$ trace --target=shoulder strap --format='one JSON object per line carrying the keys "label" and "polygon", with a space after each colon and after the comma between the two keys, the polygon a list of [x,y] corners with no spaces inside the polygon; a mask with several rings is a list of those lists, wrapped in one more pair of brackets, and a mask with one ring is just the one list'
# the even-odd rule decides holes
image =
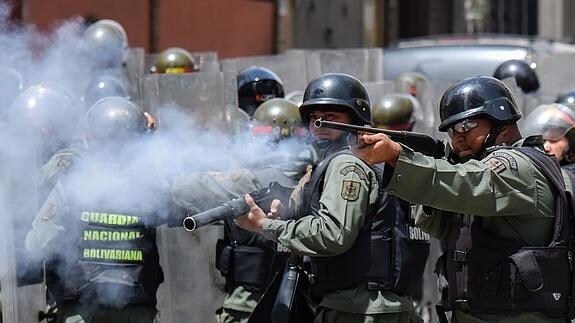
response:
{"label": "shoulder strap", "polygon": [[312,202],[317,195],[321,194],[323,187],[324,176],[331,161],[337,156],[344,154],[351,154],[351,151],[346,149],[333,154],[323,160],[318,164],[314,166],[312,173],[311,178],[304,189],[304,198],[303,198],[301,210],[310,211],[313,206]]}
{"label": "shoulder strap", "polygon": [[554,158],[547,155],[533,147],[524,146],[522,147],[502,147],[502,149],[512,149],[520,151],[532,160],[537,167],[550,182],[550,186],[556,198],[555,209],[555,220],[553,240],[550,244],[555,244],[569,239],[570,231],[568,225],[564,227],[563,223],[569,223],[572,208],[568,208],[571,201],[566,190],[564,181],[558,161]]}

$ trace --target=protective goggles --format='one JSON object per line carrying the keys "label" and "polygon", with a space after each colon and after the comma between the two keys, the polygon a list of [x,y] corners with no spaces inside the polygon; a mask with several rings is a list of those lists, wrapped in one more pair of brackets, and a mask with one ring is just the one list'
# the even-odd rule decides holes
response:
{"label": "protective goggles", "polygon": [[447,131],[449,136],[453,137],[454,133],[464,134],[465,133],[469,131],[478,126],[478,122],[476,121],[471,120],[467,119],[465,119],[452,125]]}

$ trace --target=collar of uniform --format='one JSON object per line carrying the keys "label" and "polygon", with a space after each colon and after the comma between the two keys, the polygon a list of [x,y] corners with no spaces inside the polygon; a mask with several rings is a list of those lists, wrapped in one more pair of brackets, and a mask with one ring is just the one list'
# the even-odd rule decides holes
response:
{"label": "collar of uniform", "polygon": [[482,158],[486,156],[493,151],[498,149],[502,147],[506,147],[510,146],[515,147],[521,147],[525,146],[534,147],[543,151],[544,151],[543,144],[543,139],[541,135],[535,135],[531,136],[525,137],[518,140],[511,145],[504,143],[487,148],[485,152],[482,157]]}

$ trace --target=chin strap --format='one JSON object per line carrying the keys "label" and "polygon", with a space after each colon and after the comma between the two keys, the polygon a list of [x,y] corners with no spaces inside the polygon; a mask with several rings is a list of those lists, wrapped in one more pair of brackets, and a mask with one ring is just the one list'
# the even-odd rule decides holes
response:
{"label": "chin strap", "polygon": [[502,126],[497,126],[491,127],[490,131],[486,137],[482,146],[479,152],[477,153],[472,155],[471,158],[479,160],[483,158],[485,154],[487,149],[494,146],[497,138],[501,130]]}
{"label": "chin strap", "polygon": [[323,159],[332,154],[344,148],[349,146],[346,139],[346,135],[344,134],[335,140],[323,139],[319,140],[315,140],[315,143],[321,151],[322,160]]}

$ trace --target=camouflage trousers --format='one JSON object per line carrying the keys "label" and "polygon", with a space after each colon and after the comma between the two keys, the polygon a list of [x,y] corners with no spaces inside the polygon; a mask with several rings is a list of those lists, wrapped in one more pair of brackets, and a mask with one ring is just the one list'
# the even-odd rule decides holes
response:
{"label": "camouflage trousers", "polygon": [[249,317],[251,313],[228,309],[222,308],[220,308],[216,313],[216,322],[219,323],[247,323]]}
{"label": "camouflage trousers", "polygon": [[422,323],[423,321],[419,315],[417,314],[415,310],[397,313],[371,314],[365,314],[349,313],[326,308],[321,307],[313,322],[315,323]]}
{"label": "camouflage trousers", "polygon": [[87,305],[73,304],[66,304],[58,307],[56,319],[52,322],[57,323],[153,323],[157,312],[156,308],[153,306],[129,306],[119,309]]}

